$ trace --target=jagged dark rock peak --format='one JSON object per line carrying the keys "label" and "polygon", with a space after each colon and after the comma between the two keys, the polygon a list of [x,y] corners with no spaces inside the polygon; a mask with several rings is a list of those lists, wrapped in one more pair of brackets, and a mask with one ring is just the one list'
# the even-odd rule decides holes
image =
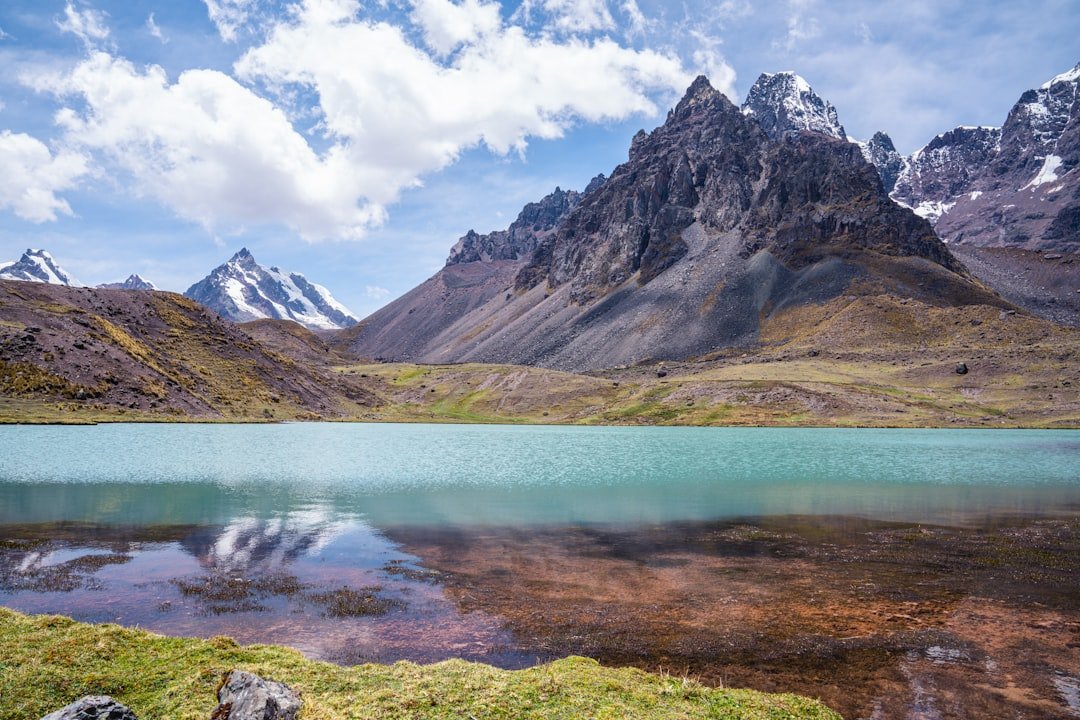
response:
{"label": "jagged dark rock peak", "polygon": [[507,362],[579,370],[605,368],[647,360],[695,357],[725,347],[755,342],[763,322],[802,304],[822,302],[842,294],[893,293],[937,304],[1002,303],[972,278],[937,238],[928,222],[888,199],[877,172],[854,143],[817,131],[785,132],[771,139],[752,114],[746,114],[699,77],[660,127],[634,136],[628,160],[590,191],[540,240],[528,260],[478,260],[450,265],[412,291],[363,321],[349,336],[350,349],[361,356],[428,362]]}
{"label": "jagged dark rock peak", "polygon": [[899,176],[905,167],[905,160],[896,149],[890,136],[882,131],[877,131],[868,142],[858,144],[865,159],[876,167],[886,192],[892,192]]}
{"label": "jagged dark rock peak", "polygon": [[524,290],[545,280],[551,288],[570,283],[575,302],[587,301],[626,281],[636,273],[644,284],[680,259],[688,249],[681,232],[696,220],[693,209],[701,204],[716,208],[703,219],[707,227],[718,232],[733,229],[750,203],[752,177],[759,175],[760,167],[741,150],[767,141],[761,127],[745,119],[740,110],[701,77],[697,78],[661,127],[648,134],[635,135],[628,163],[618,167],[599,190],[588,195],[579,207],[569,214],[556,233],[541,243],[527,267],[517,277],[517,287]]}
{"label": "jagged dark rock peak", "polygon": [[[785,134],[772,143],[757,122],[748,119],[724,96],[699,77],[661,127],[644,137],[637,137],[630,161],[616,169],[601,190],[588,196],[538,248],[528,266],[517,277],[517,289],[527,289],[545,281],[551,289],[569,283],[573,300],[581,304],[600,296],[636,275],[638,284],[646,284],[684,256],[689,248],[682,232],[696,222],[710,235],[740,230],[743,256],[768,248],[784,260],[798,263],[819,254],[811,246],[828,247],[830,252],[842,251],[845,245],[876,249],[894,255],[922,255],[954,270],[959,269],[927,224],[891,203],[880,190],[874,167],[864,161],[857,146],[817,133]],[[862,202],[857,215],[844,203]]]}
{"label": "jagged dark rock peak", "polygon": [[146,291],[151,291],[159,289],[153,283],[144,279],[137,274],[132,274],[126,280],[119,282],[100,284],[96,287],[104,289],[116,289]]}
{"label": "jagged dark rock peak", "polygon": [[261,266],[247,249],[243,248],[231,258],[185,292],[186,296],[214,310],[223,317],[234,322],[244,322],[266,318],[291,320],[312,329],[341,329],[355,325],[357,320],[348,309],[336,301],[325,287],[309,282],[302,274],[289,273],[278,268]]}
{"label": "jagged dark rock peak", "polygon": [[817,95],[806,80],[792,72],[782,72],[774,74],[763,73],[752,86],[742,107],[744,112],[752,116],[771,138],[776,139],[789,132],[812,131],[842,139],[847,137],[834,106]]}
{"label": "jagged dark rock peak", "polygon": [[74,287],[82,287],[82,284],[65,271],[47,251],[40,249],[27,249],[18,261],[0,262],[0,280],[14,280],[52,284]]}
{"label": "jagged dark rock peak", "polygon": [[[471,262],[499,260],[522,260],[530,257],[540,239],[555,226],[578,202],[582,194],[575,191],[564,191],[556,186],[554,191],[537,202],[527,204],[508,229],[481,235],[470,229],[452,248],[446,264],[450,265]],[[595,178],[589,187],[597,183]]]}

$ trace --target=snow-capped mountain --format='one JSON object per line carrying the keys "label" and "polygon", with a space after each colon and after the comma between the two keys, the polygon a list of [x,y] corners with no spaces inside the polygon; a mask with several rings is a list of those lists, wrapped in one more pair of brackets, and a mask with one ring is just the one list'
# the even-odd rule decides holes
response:
{"label": "snow-capped mountain", "polygon": [[121,282],[105,283],[97,285],[96,288],[109,289],[137,290],[150,291],[158,290],[157,286],[151,282],[144,279],[137,274],[132,274],[125,280]]}
{"label": "snow-capped mountain", "polygon": [[763,72],[751,88],[742,107],[744,113],[752,116],[769,136],[775,139],[789,132],[807,130],[821,133],[841,139],[848,138],[838,118],[836,108],[815,93],[807,81],[795,73],[789,71],[772,74]]}
{"label": "snow-capped mountain", "polygon": [[972,183],[981,176],[989,164],[997,155],[1001,137],[1001,129],[992,127],[959,127],[935,137],[932,141],[905,160],[892,192],[893,199],[913,208],[916,213],[934,222],[955,205],[956,198],[970,191]]}
{"label": "snow-capped mountain", "polygon": [[960,127],[938,136],[910,157],[893,190],[893,199],[908,205],[935,223],[938,235],[950,242],[982,246],[1017,247],[1040,251],[1080,252],[1080,155],[1080,65],[1021,95],[1000,129]]}
{"label": "snow-capped mountain", "polygon": [[84,286],[60,267],[55,260],[47,251],[39,249],[27,249],[19,260],[0,263],[0,279],[26,281],[62,285],[73,287]]}
{"label": "snow-capped mountain", "polygon": [[359,321],[349,310],[335,300],[326,288],[310,282],[302,274],[286,272],[276,267],[260,266],[245,247],[222,265],[216,268],[205,278],[188,289],[185,295],[211,308],[227,319],[237,322],[243,322],[265,318],[292,320],[312,329],[339,329],[354,325]]}
{"label": "snow-capped mountain", "polygon": [[[1080,64],[1022,95],[1001,128],[961,126],[941,134],[908,157],[900,156],[888,135],[881,131],[865,142],[855,140],[865,159],[876,167],[884,187],[894,200],[932,222],[942,239],[964,245],[1017,247],[1040,251],[1080,252],[1080,171],[1075,170],[1080,160]],[[834,105],[818,96],[804,79],[792,72],[762,74],[749,92],[742,108],[773,139],[795,132],[810,131],[848,140]]]}

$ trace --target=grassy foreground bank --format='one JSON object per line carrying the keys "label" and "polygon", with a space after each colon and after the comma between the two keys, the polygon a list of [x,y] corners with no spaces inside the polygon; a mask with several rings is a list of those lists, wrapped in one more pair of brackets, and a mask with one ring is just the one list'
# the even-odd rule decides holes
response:
{"label": "grassy foreground bank", "polygon": [[658,718],[733,718],[782,720],[840,718],[819,702],[792,695],[770,695],[747,690],[712,689],[679,677],[651,675],[635,669],[609,669],[585,658],[568,658],[522,671],[509,671],[457,660],[426,666],[405,663],[344,667],[309,660],[293,649],[271,646],[240,647],[227,637],[208,640],[166,637],[114,625],[90,625],[59,616],[28,616],[0,607],[0,719],[35,720],[85,694],[108,694],[131,707],[141,720],[206,720],[216,704],[214,693],[222,674],[237,667],[289,684],[303,694],[302,720],[349,718],[448,718],[485,720],[491,718]]}

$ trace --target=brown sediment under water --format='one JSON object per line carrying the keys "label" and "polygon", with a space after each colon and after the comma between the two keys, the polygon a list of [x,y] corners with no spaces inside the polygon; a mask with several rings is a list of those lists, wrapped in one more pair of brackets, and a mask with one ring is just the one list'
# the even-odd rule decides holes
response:
{"label": "brown sediment under water", "polygon": [[782,516],[650,525],[432,526],[370,527],[240,521],[232,526],[120,528],[69,524],[11,525],[0,528],[0,603],[28,612],[58,612],[91,621],[114,621],[176,635],[232,635],[241,641],[291,644],[311,656],[347,664],[405,659],[427,662],[457,656],[513,668],[571,654],[699,679],[708,684],[799,693],[819,697],[848,718],[1069,718],[1080,712],[1080,514],[1079,510],[1050,518],[996,517],[952,527],[845,517]]}
{"label": "brown sediment under water", "polygon": [[710,684],[794,692],[819,697],[848,718],[963,718],[1074,717],[1078,712],[1075,687],[1080,673],[1080,514],[1058,519],[995,518],[972,528],[877,522],[847,517],[782,517],[636,527],[495,528],[440,530],[409,528],[387,530],[387,535],[444,575],[445,587],[464,613],[479,611],[503,618],[519,645],[548,658],[576,652],[610,663],[691,676]]}
{"label": "brown sediment under water", "polygon": [[299,425],[198,427],[0,428],[0,604],[31,613],[59,613],[89,622],[116,622],[176,636],[234,636],[240,642],[290,644],[312,657],[345,664],[462,658],[515,669],[571,654],[697,679],[708,684],[818,696],[849,719],[1080,718],[1080,435],[1067,432]]}

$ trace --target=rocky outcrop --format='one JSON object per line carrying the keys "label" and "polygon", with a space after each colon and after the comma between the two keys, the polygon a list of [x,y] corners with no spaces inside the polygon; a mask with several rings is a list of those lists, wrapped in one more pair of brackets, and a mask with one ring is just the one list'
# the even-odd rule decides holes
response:
{"label": "rocky outcrop", "polygon": [[211,720],[295,720],[302,706],[300,695],[283,683],[266,680],[251,673],[239,670],[232,670],[226,677],[218,693],[219,706],[212,713]]}
{"label": "rocky outcrop", "polygon": [[874,167],[865,161],[858,146],[829,131],[789,129],[770,136],[760,124],[758,112],[743,112],[701,77],[695,81],[661,127],[634,135],[627,160],[540,238],[528,260],[475,261],[452,266],[366,320],[350,338],[350,349],[359,355],[429,362],[483,361],[541,365],[571,370],[597,369],[641,361],[695,357],[722,347],[754,342],[761,319],[789,306],[826,300],[842,293],[893,292],[939,304],[1002,302],[972,280],[939,240],[927,222],[889,200]]}
{"label": "rocky outcrop", "polygon": [[[267,680],[246,671],[232,670],[223,680],[217,694],[219,704],[212,712],[209,720],[296,720],[302,705],[302,700],[298,693],[283,683]],[[41,720],[137,720],[136,715],[127,707],[107,696],[86,696],[57,711],[46,716]]]}
{"label": "rocky outcrop", "polygon": [[107,696],[86,696],[57,711],[45,716],[42,720],[138,720],[130,709]]}
{"label": "rocky outcrop", "polygon": [[470,229],[452,248],[446,264],[451,265],[472,262],[488,262],[496,260],[525,260],[531,256],[540,240],[558,224],[572,208],[576,206],[582,194],[575,191],[564,191],[557,186],[553,192],[537,202],[527,204],[508,229],[481,235]]}

